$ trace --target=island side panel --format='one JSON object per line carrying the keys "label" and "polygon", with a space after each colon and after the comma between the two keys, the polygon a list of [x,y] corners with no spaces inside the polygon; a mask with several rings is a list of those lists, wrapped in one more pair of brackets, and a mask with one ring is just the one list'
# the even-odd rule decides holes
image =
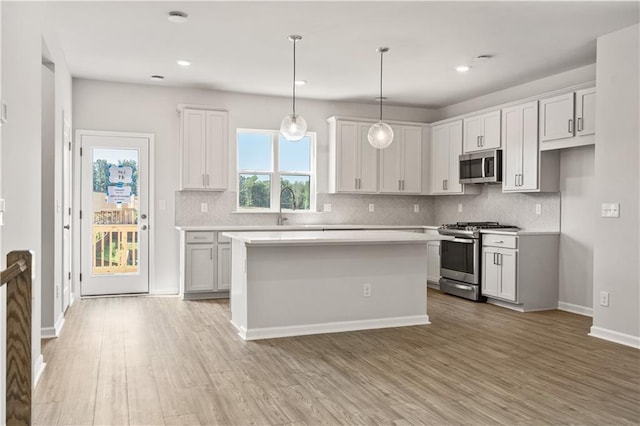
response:
{"label": "island side panel", "polygon": [[239,331],[241,336],[245,338],[247,326],[247,284],[246,261],[247,252],[245,243],[236,239],[232,239],[232,246],[231,284],[230,295],[231,322]]}
{"label": "island side panel", "polygon": [[[387,327],[394,322],[398,325],[423,324],[428,323],[426,296],[426,243],[379,243],[356,245],[255,246],[247,245],[247,331],[252,331],[277,328],[300,327],[298,331],[280,333],[272,330],[264,333],[276,335],[313,334],[308,330],[304,331],[304,325],[339,324],[368,321],[369,326],[356,325],[354,329]],[[364,284],[371,284],[371,297],[363,297]]]}

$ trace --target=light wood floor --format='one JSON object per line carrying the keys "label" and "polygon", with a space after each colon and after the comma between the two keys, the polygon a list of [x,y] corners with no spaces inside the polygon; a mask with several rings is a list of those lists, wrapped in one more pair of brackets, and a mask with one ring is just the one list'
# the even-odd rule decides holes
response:
{"label": "light wood floor", "polygon": [[34,395],[34,423],[44,425],[67,424],[143,424],[148,425],[217,424],[234,425],[259,424],[510,424],[536,425],[541,424],[640,424],[640,351],[587,336],[592,319],[559,311],[523,314],[485,304],[477,304],[429,290],[428,310],[433,325],[244,342],[238,338],[229,322],[228,301],[183,302],[175,298],[128,297],[78,300],[70,309],[60,338],[46,341],[43,354],[48,365]]}

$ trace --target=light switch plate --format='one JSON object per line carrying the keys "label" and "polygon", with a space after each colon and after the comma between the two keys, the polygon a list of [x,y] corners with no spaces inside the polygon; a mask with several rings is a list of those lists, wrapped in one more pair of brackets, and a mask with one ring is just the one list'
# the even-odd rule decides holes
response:
{"label": "light switch plate", "polygon": [[420,211],[420,207],[419,204],[414,204],[414,208],[413,209],[414,213],[418,213]]}
{"label": "light switch plate", "polygon": [[601,217],[606,218],[619,218],[620,216],[620,204],[618,203],[602,203],[601,206]]}
{"label": "light switch plate", "polygon": [[323,206],[323,211],[326,212],[332,212],[332,204],[328,203],[325,203]]}

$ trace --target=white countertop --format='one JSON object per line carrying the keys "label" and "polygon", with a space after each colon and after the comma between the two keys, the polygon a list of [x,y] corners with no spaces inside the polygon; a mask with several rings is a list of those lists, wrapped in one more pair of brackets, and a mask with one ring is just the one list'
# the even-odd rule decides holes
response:
{"label": "white countertop", "polygon": [[359,229],[374,230],[380,230],[427,229],[437,230],[438,226],[410,225],[369,225],[347,224],[320,224],[298,225],[292,225],[217,225],[213,226],[209,225],[199,226],[176,226],[176,229],[183,231],[284,231],[289,230],[293,231],[302,230],[320,230],[324,229],[335,230],[355,230]]}
{"label": "white countertop", "polygon": [[510,236],[523,236],[546,235],[558,235],[561,233],[558,231],[528,231],[524,230],[512,231],[488,230],[481,230],[480,233],[483,234],[512,235]]}
{"label": "white countertop", "polygon": [[355,230],[351,231],[288,231],[256,232],[225,232],[221,235],[252,245],[302,245],[345,244],[412,243],[423,243],[434,240],[453,239],[452,237],[419,233],[412,233],[394,230]]}

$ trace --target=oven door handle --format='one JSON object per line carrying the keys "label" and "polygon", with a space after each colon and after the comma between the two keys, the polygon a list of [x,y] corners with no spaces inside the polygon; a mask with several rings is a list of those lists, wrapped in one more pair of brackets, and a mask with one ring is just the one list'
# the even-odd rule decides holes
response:
{"label": "oven door handle", "polygon": [[471,239],[455,238],[452,240],[449,241],[464,243],[469,244],[473,244],[475,240]]}
{"label": "oven door handle", "polygon": [[454,284],[450,284],[452,287],[457,288],[463,290],[470,290],[474,287],[472,285]]}

